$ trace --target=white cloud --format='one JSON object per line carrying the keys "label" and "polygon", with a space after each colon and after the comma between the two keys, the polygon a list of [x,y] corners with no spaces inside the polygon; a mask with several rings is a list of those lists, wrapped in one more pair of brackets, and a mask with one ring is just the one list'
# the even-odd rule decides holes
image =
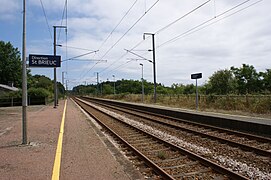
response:
{"label": "white cloud", "polygon": [[0,20],[9,21],[14,19],[18,13],[19,10],[20,12],[20,2],[19,4],[18,0],[1,0],[0,13]]}
{"label": "white cloud", "polygon": [[[271,21],[271,16],[269,8],[271,5],[271,1],[265,0],[245,10],[194,33],[181,38],[158,49],[156,54],[157,62],[157,80],[166,85],[170,85],[173,83],[192,83],[195,81],[190,80],[190,74],[196,72],[203,72],[203,83],[214,72],[220,69],[230,68],[232,66],[240,67],[242,63],[248,63],[255,66],[259,70],[263,70],[271,67],[271,37],[270,33]],[[79,81],[94,78],[94,72],[99,72],[106,68],[101,74],[103,79],[106,79],[114,74],[120,78],[129,78],[141,79],[141,69],[138,63],[143,62],[145,78],[149,81],[153,80],[153,74],[152,64],[145,61],[140,61],[127,63],[127,58],[136,58],[132,54],[128,54],[122,57],[125,53],[124,48],[129,49],[133,47],[139,42],[143,40],[143,32],[149,32],[153,33],[190,11],[204,2],[206,0],[198,0],[192,1],[188,0],[178,1],[180,0],[161,1],[147,14],[115,45],[114,45],[123,35],[136,21],[156,0],[138,0],[134,7],[124,20],[106,42],[95,56],[92,54],[83,58],[100,58],[107,59],[108,63],[98,63],[84,78],[79,74],[85,74],[94,65],[90,63],[75,64],[75,62],[69,62],[68,71],[70,71],[69,78]],[[135,0],[70,0],[68,3],[68,46],[80,47],[95,50],[99,48],[108,35],[127,11]],[[244,1],[242,0],[231,0],[213,1],[212,1],[190,15],[174,24],[167,29],[155,35],[157,46],[179,35],[213,17],[218,15]],[[49,20],[49,24],[60,24],[63,8],[65,1],[53,0],[43,1]],[[6,10],[2,5],[0,8],[0,15],[5,12],[12,13],[18,6],[15,0],[4,0],[5,7],[13,10]],[[148,38],[135,49],[140,50],[147,50],[152,48],[151,38]],[[87,52],[75,49],[69,49],[68,56],[70,57]],[[152,52],[133,51],[149,59],[152,59]],[[40,2],[35,0],[29,0],[31,8],[36,7],[40,8]],[[35,16],[35,9],[30,9],[36,19],[44,18],[41,10],[39,16]],[[37,47],[30,47],[34,50],[51,49],[37,45]],[[62,54],[65,58],[65,51],[58,49]],[[256,3],[256,0],[251,0],[248,4]],[[64,43],[66,39],[62,38],[60,41]],[[210,22],[217,21],[220,17]],[[239,10],[246,6],[241,6]],[[31,39],[31,35],[27,36]]]}

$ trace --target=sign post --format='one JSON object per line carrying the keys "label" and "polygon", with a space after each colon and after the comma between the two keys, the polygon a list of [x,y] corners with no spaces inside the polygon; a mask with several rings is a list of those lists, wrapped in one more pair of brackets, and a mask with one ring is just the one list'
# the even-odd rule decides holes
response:
{"label": "sign post", "polygon": [[197,73],[195,74],[191,74],[191,79],[196,79],[196,110],[198,110],[198,94],[197,79],[198,79],[202,78],[202,73]]}
{"label": "sign post", "polygon": [[[54,108],[57,108],[58,102],[58,96],[57,81],[57,77],[56,72],[57,74],[56,67],[54,67]],[[67,27],[65,26],[53,26],[54,32],[54,44],[53,42],[54,46],[54,56],[56,56],[56,28],[65,28],[67,31]]]}

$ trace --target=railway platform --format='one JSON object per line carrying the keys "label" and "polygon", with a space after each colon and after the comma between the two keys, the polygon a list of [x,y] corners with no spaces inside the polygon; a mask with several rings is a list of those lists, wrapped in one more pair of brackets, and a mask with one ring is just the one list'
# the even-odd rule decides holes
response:
{"label": "railway platform", "polygon": [[66,100],[60,100],[58,108],[53,108],[53,105],[41,106],[29,106],[27,109],[27,118],[28,145],[22,145],[21,107],[0,108],[0,169],[1,179],[92,179],[108,179],[112,180],[116,179],[120,180],[133,179],[144,179],[138,171],[134,169],[132,165],[98,129],[89,119],[86,114],[82,113],[79,108],[71,99]]}

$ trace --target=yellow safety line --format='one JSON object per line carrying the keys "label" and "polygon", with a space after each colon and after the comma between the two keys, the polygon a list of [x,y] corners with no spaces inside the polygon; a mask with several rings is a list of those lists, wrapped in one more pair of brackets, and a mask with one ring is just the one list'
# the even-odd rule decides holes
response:
{"label": "yellow safety line", "polygon": [[58,141],[58,142],[55,158],[53,172],[52,176],[52,180],[59,180],[60,172],[61,157],[62,149],[62,144],[64,131],[64,127],[65,117],[66,109],[67,99],[65,102],[64,109],[62,117],[61,125],[60,130]]}

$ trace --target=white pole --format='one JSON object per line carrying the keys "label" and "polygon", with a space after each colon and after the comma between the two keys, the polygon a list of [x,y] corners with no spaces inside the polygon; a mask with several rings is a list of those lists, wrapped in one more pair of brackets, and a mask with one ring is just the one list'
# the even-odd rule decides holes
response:
{"label": "white pole", "polygon": [[23,0],[23,34],[22,53],[22,144],[27,144],[27,82],[26,63],[26,0]]}

